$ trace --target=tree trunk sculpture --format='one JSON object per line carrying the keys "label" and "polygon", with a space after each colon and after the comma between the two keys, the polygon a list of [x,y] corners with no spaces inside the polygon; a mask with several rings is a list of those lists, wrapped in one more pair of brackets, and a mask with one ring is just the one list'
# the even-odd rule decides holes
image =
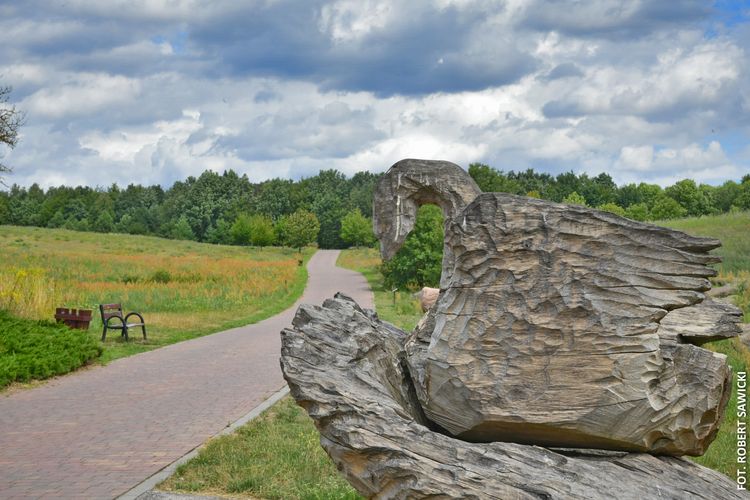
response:
{"label": "tree trunk sculpture", "polygon": [[282,368],[296,400],[309,411],[321,432],[321,442],[349,480],[362,494],[392,499],[431,496],[490,498],[646,498],[661,495],[667,498],[732,498],[738,494],[728,478],[681,459],[655,455],[701,455],[716,435],[730,391],[731,373],[724,356],[699,347],[704,342],[738,335],[740,316],[738,308],[705,298],[717,257],[707,253],[721,242],[634,221],[596,210],[500,193],[482,193],[462,168],[447,162],[404,160],[394,165],[381,180],[375,195],[374,224],[384,258],[393,256],[413,227],[417,207],[426,202],[440,205],[447,219],[441,286],[437,301],[409,336],[341,296],[321,307],[301,306],[291,329],[283,331]]}

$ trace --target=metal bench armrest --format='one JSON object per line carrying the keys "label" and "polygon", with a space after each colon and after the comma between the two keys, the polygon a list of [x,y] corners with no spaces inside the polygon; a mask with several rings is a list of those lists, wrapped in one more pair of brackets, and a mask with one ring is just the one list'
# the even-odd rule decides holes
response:
{"label": "metal bench armrest", "polygon": [[125,323],[129,322],[128,321],[128,318],[132,316],[137,316],[140,320],[140,324],[145,324],[145,321],[143,317],[140,313],[136,312],[129,312],[124,318]]}

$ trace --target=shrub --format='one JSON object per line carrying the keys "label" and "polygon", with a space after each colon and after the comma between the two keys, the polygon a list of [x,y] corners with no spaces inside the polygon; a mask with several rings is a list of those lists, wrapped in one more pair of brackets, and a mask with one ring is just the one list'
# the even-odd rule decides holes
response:
{"label": "shrub", "polygon": [[606,211],[621,216],[625,216],[627,211],[615,203],[606,203],[597,207],[598,210]]}
{"label": "shrub", "polygon": [[372,227],[372,220],[364,216],[358,208],[349,212],[342,218],[340,235],[342,240],[350,246],[370,246],[375,242],[375,238]]}
{"label": "shrub", "polygon": [[687,214],[687,210],[674,199],[665,195],[661,195],[656,200],[650,211],[650,218],[653,220],[665,220],[683,217]]}
{"label": "shrub", "polygon": [[229,231],[231,242],[236,245],[249,245],[252,233],[250,218],[247,214],[240,214],[232,225]]}
{"label": "shrub", "polygon": [[645,203],[637,203],[632,205],[631,205],[626,209],[625,214],[628,218],[639,221],[644,221],[649,220],[650,215],[648,205]]}
{"label": "shrub", "polygon": [[392,259],[383,263],[382,270],[384,277],[384,281],[387,287],[395,287],[416,288],[424,286],[435,286],[439,284],[442,268],[443,236],[444,238],[443,217],[440,208],[434,205],[425,205],[419,208],[413,231],[406,239],[403,245]]}
{"label": "shrub", "polygon": [[266,246],[273,245],[276,241],[276,235],[273,223],[270,217],[262,215],[254,215],[248,218],[249,234],[249,244],[257,246]]}
{"label": "shrub", "polygon": [[302,248],[316,241],[321,226],[317,217],[309,211],[300,209],[288,216],[282,217],[277,226],[280,241],[286,246],[297,249],[301,252]]}
{"label": "shrub", "polygon": [[192,240],[196,239],[195,235],[186,217],[185,216],[181,216],[170,230],[169,235],[170,239]]}
{"label": "shrub", "polygon": [[562,200],[563,203],[579,205],[583,206],[587,206],[586,199],[581,195],[574,191],[571,193]]}
{"label": "shrub", "polygon": [[166,270],[160,269],[153,272],[149,280],[155,283],[159,283],[164,284],[168,283],[172,281],[172,276],[170,272]]}
{"label": "shrub", "polygon": [[24,382],[34,379],[43,379],[69,372],[98,357],[103,352],[98,342],[86,332],[69,328],[65,326],[46,321],[25,320],[13,317],[6,312],[0,310],[0,389],[15,381]]}

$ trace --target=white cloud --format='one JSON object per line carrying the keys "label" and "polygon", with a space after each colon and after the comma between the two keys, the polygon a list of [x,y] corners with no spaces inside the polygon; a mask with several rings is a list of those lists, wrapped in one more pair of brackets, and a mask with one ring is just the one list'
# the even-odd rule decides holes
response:
{"label": "white cloud", "polygon": [[45,116],[53,118],[72,117],[96,113],[110,106],[118,104],[131,104],[137,100],[140,89],[140,84],[138,80],[121,76],[115,76],[104,74],[77,73],[72,75],[67,79],[42,88],[25,99],[20,105],[30,114]]}
{"label": "white cloud", "polygon": [[615,164],[616,168],[620,169],[640,171],[647,171],[652,167],[654,158],[654,149],[652,145],[646,145],[642,146],[622,146],[619,157]]}
{"label": "white cloud", "polygon": [[706,9],[695,3],[676,3],[670,13],[650,2],[561,2],[544,8],[523,1],[449,0],[400,3],[387,0],[299,2],[280,0],[216,3],[200,0],[167,0],[112,3],[72,0],[66,9],[22,4],[7,8],[7,18],[0,23],[12,35],[0,50],[0,81],[13,85],[28,116],[21,144],[4,159],[16,168],[11,182],[108,184],[113,181],[169,184],[204,170],[233,168],[255,180],[312,175],[320,168],[336,168],[348,174],[364,169],[383,170],[402,157],[436,157],[466,164],[480,160],[505,170],[532,167],[554,173],[566,170],[596,174],[606,170],[617,182],[646,181],[665,183],[691,176],[700,181],[718,182],[750,172],[750,154],[730,142],[750,135],[750,83],[746,45],[736,31],[726,29],[707,37],[698,22]]}

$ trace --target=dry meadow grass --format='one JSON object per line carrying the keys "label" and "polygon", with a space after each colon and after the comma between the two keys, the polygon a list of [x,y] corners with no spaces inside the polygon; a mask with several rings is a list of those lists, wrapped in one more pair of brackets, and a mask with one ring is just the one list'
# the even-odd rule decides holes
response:
{"label": "dry meadow grass", "polygon": [[33,319],[52,319],[55,308],[60,306],[93,309],[95,313],[90,329],[91,335],[101,335],[101,322],[98,316],[98,303],[122,303],[124,309],[142,312],[146,319],[149,339],[145,343],[136,336],[126,345],[115,332],[109,331],[102,359],[105,361],[269,317],[291,305],[302,293],[307,276],[304,266],[298,266],[297,253],[291,249],[235,247],[130,235],[85,233],[58,229],[0,226],[0,307],[19,317]]}

